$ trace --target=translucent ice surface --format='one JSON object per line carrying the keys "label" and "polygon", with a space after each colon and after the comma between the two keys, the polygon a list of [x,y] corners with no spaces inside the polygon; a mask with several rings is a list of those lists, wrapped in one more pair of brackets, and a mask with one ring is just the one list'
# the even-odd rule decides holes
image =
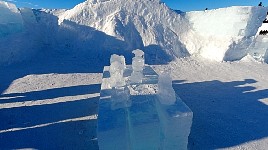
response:
{"label": "translucent ice surface", "polygon": [[111,98],[111,109],[113,110],[121,108],[126,108],[131,106],[131,103],[132,105],[130,98],[129,100],[130,94],[130,92],[128,88],[126,87],[119,87],[121,88],[116,88],[112,89]]}

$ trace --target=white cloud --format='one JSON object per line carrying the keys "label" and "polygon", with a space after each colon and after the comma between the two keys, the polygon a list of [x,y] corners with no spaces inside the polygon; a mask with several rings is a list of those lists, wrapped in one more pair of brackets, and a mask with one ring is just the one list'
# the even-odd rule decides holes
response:
{"label": "white cloud", "polygon": [[23,2],[21,3],[25,3],[25,4],[33,6],[38,7],[39,5],[31,3],[32,2]]}
{"label": "white cloud", "polygon": [[12,2],[18,2],[15,0],[7,0],[5,1]]}

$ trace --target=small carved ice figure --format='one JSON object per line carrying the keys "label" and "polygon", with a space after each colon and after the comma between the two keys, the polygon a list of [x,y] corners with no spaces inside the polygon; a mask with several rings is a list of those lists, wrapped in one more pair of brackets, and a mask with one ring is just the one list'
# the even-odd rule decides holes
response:
{"label": "small carved ice figure", "polygon": [[116,87],[121,87],[126,85],[125,80],[123,76],[124,70],[126,66],[125,61],[125,60],[124,56],[119,56],[115,54],[113,54],[110,59],[110,86],[111,88]]}
{"label": "small carved ice figure", "polygon": [[172,86],[172,79],[168,73],[163,73],[159,75],[158,86],[158,97],[161,104],[169,105],[173,105],[175,103],[176,99],[176,95],[174,90]]}
{"label": "small carved ice figure", "polygon": [[132,83],[142,83],[143,74],[144,64],[145,66],[144,56],[144,52],[141,50],[138,49],[131,52],[135,54],[135,57],[133,57],[132,62],[132,70],[133,70],[131,75],[130,80]]}

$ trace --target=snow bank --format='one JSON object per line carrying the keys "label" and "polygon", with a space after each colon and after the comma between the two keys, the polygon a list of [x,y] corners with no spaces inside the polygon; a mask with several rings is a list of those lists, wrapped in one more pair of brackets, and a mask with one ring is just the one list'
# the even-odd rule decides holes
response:
{"label": "snow bank", "polygon": [[[130,2],[131,1],[113,0],[104,1],[96,0],[89,0],[62,14],[59,18],[59,24],[65,19],[75,22],[82,25],[89,26],[127,43],[124,49],[131,50],[138,48],[143,50],[148,54],[158,60],[158,52],[161,51],[171,58],[189,56],[189,54],[202,56],[209,59],[219,61],[227,60],[228,61],[239,60],[248,54],[248,48],[251,44],[257,31],[266,15],[267,8],[261,7],[240,7],[238,6],[205,11],[199,11],[184,13],[177,13],[169,8],[158,0],[149,0]],[[146,47],[154,47],[147,51]],[[160,57],[166,57],[162,55]]]}
{"label": "snow bank", "polygon": [[212,10],[202,11],[198,11],[190,12],[186,13],[186,17],[189,21],[192,26],[193,31],[195,35],[192,37],[185,39],[186,47],[191,54],[199,54],[204,57],[210,59],[219,61],[226,60],[239,60],[247,54],[247,49],[250,44],[258,29],[261,25],[266,15],[267,8],[259,7],[247,7],[235,6],[233,7],[223,8]]}
{"label": "snow bank", "polygon": [[[227,61],[240,60],[249,53],[252,55],[256,54],[255,46],[259,40],[255,36],[266,15],[267,8],[261,7],[230,7],[213,10],[189,12],[185,13],[172,10],[159,0],[88,0],[80,4],[69,10],[50,10],[46,9],[38,10],[33,10],[25,8],[17,9],[15,5],[5,2],[0,1],[0,38],[0,48],[1,52],[0,57],[0,64],[3,62],[11,62],[16,59],[19,60],[25,56],[17,56],[22,53],[31,56],[33,51],[38,51],[36,45],[47,50],[47,54],[59,51],[63,53],[76,54],[91,56],[95,58],[107,60],[111,54],[116,53],[126,56],[127,63],[131,61],[131,51],[135,49],[143,49],[148,64],[154,63],[161,64],[167,63],[177,57],[184,57],[192,55],[199,55],[208,59],[219,61]],[[14,32],[21,31],[23,26],[25,32],[20,32],[11,36],[3,36]],[[266,49],[260,50],[263,58],[265,54]]]}
{"label": "snow bank", "polygon": [[181,37],[185,36],[185,32],[189,29],[187,22],[183,17],[179,15],[174,11],[170,9],[163,3],[158,0],[140,0],[136,1],[122,0],[111,0],[107,1],[93,0],[89,0],[78,5],[72,9],[67,11],[63,15],[59,16],[59,25],[65,19],[77,23],[77,24],[91,27],[117,39],[125,43],[124,50],[130,52],[134,49],[140,49],[144,50],[147,57],[151,57],[150,60],[155,59],[160,56],[163,59],[169,59],[174,56],[181,57],[188,56],[188,53],[184,46],[180,41]]}
{"label": "snow bank", "polygon": [[23,22],[22,17],[19,11],[15,5],[14,4],[2,1],[0,1],[0,37],[8,35],[12,33],[13,33],[17,32],[22,31],[23,27]]}

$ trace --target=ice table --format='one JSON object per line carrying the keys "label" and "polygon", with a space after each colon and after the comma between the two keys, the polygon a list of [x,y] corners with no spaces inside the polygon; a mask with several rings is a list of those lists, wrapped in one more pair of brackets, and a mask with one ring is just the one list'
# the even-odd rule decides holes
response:
{"label": "ice table", "polygon": [[[187,149],[188,138],[192,122],[193,113],[181,100],[178,96],[174,105],[164,105],[159,102],[157,95],[157,90],[158,76],[150,66],[145,66],[143,80],[141,84],[132,84],[127,81],[127,86],[123,92],[116,96],[114,89],[109,88],[109,67],[104,68],[102,85],[100,95],[98,121],[98,127],[97,132],[99,148],[101,150],[180,150]],[[124,77],[126,78],[130,76],[132,71],[131,66],[128,66],[124,72]],[[128,101],[124,98],[129,96]]]}

